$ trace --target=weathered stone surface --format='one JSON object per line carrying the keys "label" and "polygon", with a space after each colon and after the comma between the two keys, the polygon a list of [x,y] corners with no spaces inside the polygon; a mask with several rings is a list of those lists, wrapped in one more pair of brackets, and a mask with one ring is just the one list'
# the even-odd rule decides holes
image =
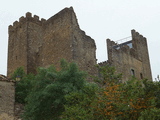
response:
{"label": "weathered stone surface", "polygon": [[[36,69],[40,66],[43,67],[47,67],[53,64],[59,69],[59,61],[63,58],[70,62],[74,61],[79,65],[81,69],[86,71],[93,75],[96,74],[96,70],[94,66],[96,65],[96,56],[95,52],[96,50],[96,46],[94,40],[85,34],[85,32],[80,29],[78,24],[77,19],[72,7],[70,8],[66,8],[61,11],[47,20],[43,19],[39,20],[39,17],[35,15],[33,18],[31,13],[26,13],[26,17],[22,17],[17,21],[13,23],[13,26],[9,26],[8,63],[8,76],[10,76],[17,67],[23,66],[26,72],[36,73]],[[149,59],[147,43],[145,37],[144,37],[134,30],[132,30],[132,40],[127,43],[123,43],[118,46],[114,41],[107,40],[108,56],[108,63],[109,63],[116,67],[118,73],[123,73],[123,80],[125,81],[131,77],[131,69],[135,71],[135,76],[140,79],[141,77],[145,78],[152,79]],[[132,44],[132,48],[131,48],[126,44]],[[117,45],[119,48],[115,48]]]}
{"label": "weathered stone surface", "polygon": [[[70,62],[74,61],[78,64],[81,69],[86,71],[90,74],[93,75],[97,74],[97,69],[95,68],[96,62],[96,53],[95,55],[96,48],[95,41],[90,37],[85,34],[85,32],[80,29],[78,24],[77,19],[72,7],[70,8],[66,8],[61,11],[47,20],[43,19],[40,20],[38,16],[34,15],[32,18],[32,14],[28,12],[25,17],[22,16],[19,20],[13,23],[13,27],[11,24],[9,27],[8,57],[8,66],[7,75],[9,76],[19,67],[24,67],[26,73],[35,73],[38,66],[47,67],[53,64],[60,70],[59,61],[63,58]],[[108,61],[103,62],[98,64],[101,66],[108,64],[115,67],[117,73],[123,73],[123,82],[129,79],[133,73],[138,79],[147,78],[152,81],[152,78],[148,50],[146,38],[144,37],[134,30],[132,30],[132,40],[118,45],[114,42],[108,39],[107,41],[108,57]],[[15,119],[19,119],[19,115],[23,113],[23,105],[15,104],[14,97],[15,93],[14,85],[14,81],[10,80],[6,77],[4,75],[0,75],[0,120],[2,119],[12,120],[14,112],[14,103],[15,105]]]}
{"label": "weathered stone surface", "polygon": [[15,95],[15,91],[14,82],[10,80],[6,77],[4,75],[0,75],[0,120],[13,120],[14,113],[14,109]]}
{"label": "weathered stone surface", "polygon": [[[150,80],[152,80],[152,78],[150,64],[148,50],[146,38],[144,37],[134,30],[131,31],[132,35],[132,40],[118,45],[114,42],[108,39],[107,41],[108,55],[108,62],[113,66],[115,66],[117,74],[118,73],[122,73],[123,75],[123,82],[130,79],[134,71],[134,76],[139,79],[146,78],[147,78]],[[130,44],[130,48],[129,46]]]}
{"label": "weathered stone surface", "polygon": [[9,35],[8,58],[8,68],[7,75],[10,76],[17,67],[23,66],[26,72],[36,73],[36,69],[40,66],[43,67],[47,67],[53,64],[59,69],[59,61],[63,58],[70,62],[74,61],[79,65],[81,69],[86,71],[91,74],[95,74],[97,69],[93,69],[96,64],[96,56],[95,52],[96,50],[96,46],[94,40],[85,34],[79,27],[76,16],[74,12],[72,7],[70,8],[66,8],[61,11],[47,20],[40,21],[38,16],[32,17],[32,13],[27,13],[25,17],[20,18],[19,22],[16,21],[13,26],[9,26]]}
{"label": "weathered stone surface", "polygon": [[11,116],[5,113],[1,113],[3,114],[0,114],[0,120],[15,120],[14,117],[15,116]]}
{"label": "weathered stone surface", "polygon": [[19,103],[15,103],[15,104],[14,108],[15,106],[14,112],[15,120],[21,120],[21,116],[23,115],[24,111],[24,105]]}

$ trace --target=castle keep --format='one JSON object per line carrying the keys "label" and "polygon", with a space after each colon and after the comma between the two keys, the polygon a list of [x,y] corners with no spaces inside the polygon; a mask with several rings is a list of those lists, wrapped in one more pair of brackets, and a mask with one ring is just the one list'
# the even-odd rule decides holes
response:
{"label": "castle keep", "polygon": [[10,76],[14,72],[17,67],[23,66],[27,74],[28,73],[36,73],[36,69],[40,66],[43,67],[47,67],[53,64],[59,69],[59,61],[63,58],[70,62],[74,61],[74,62],[78,63],[79,67],[83,70],[88,71],[92,75],[94,71],[93,68],[96,63],[96,54],[95,56],[96,46],[94,40],[90,37],[84,34],[86,33],[80,29],[78,24],[77,19],[72,7],[70,8],[66,8],[61,11],[57,14],[47,20],[43,19],[39,20],[39,17],[35,15],[32,17],[31,13],[26,13],[26,16],[19,19],[19,22],[17,21],[13,23],[13,26],[9,26],[9,33],[8,56],[8,68],[7,75]]}
{"label": "castle keep", "polygon": [[[9,26],[8,58],[7,75],[10,77],[13,72],[19,67],[23,66],[26,73],[35,73],[38,66],[47,67],[54,64],[57,69],[61,69],[59,67],[60,60],[63,58],[70,62],[75,62],[79,65],[80,69],[86,71],[92,75],[98,74],[98,70],[94,67],[97,63],[96,58],[96,48],[95,41],[90,37],[86,35],[84,31],[81,30],[78,24],[77,19],[72,7],[70,8],[66,8],[47,20],[43,19],[40,20],[38,16],[34,15],[33,18],[31,13],[26,13],[26,17],[21,17],[20,19]],[[122,73],[122,82],[129,80],[133,76],[139,79],[147,78],[152,81],[152,78],[150,64],[147,43],[146,38],[144,37],[134,30],[132,30],[130,35],[132,35],[130,40],[119,44],[109,39],[107,41],[108,60],[98,64],[101,66],[110,65],[115,67],[117,73]],[[15,114],[15,102],[14,98],[15,92],[15,85],[13,81],[2,75],[0,75],[0,120],[2,116],[6,116],[12,119]]]}
{"label": "castle keep", "polygon": [[[72,7],[70,8],[66,8],[47,20],[43,19],[39,20],[39,17],[34,14],[33,18],[31,13],[26,13],[26,16],[19,19],[19,22],[17,21],[13,23],[13,27],[11,24],[9,27],[9,33],[8,56],[8,68],[7,75],[10,76],[18,67],[23,66],[27,74],[28,73],[36,73],[36,69],[40,66],[43,67],[47,67],[53,64],[59,69],[59,61],[63,58],[70,62],[74,61],[79,65],[80,69],[84,70],[93,75],[97,74],[97,71],[95,67],[97,63],[96,58],[96,46],[94,40],[90,37],[86,35],[84,31],[81,30],[78,24],[76,16]],[[148,50],[146,38],[144,37],[134,30],[131,31],[132,36],[131,40],[118,44],[108,39],[107,40],[108,61],[98,64],[102,66],[108,64],[115,67],[117,73],[122,73],[123,77],[122,81],[128,80],[131,76],[135,76],[139,79],[147,78],[150,80],[152,80]]]}

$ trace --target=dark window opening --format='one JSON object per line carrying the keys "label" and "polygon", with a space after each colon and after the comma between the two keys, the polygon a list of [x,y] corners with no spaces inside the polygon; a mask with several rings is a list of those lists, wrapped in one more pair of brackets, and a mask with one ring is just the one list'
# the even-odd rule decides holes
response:
{"label": "dark window opening", "polygon": [[17,61],[17,57],[16,55],[16,59]]}
{"label": "dark window opening", "polygon": [[140,78],[143,79],[143,75],[144,74],[140,73]]}
{"label": "dark window opening", "polygon": [[134,69],[131,69],[131,75],[134,76],[135,76],[135,73]]}

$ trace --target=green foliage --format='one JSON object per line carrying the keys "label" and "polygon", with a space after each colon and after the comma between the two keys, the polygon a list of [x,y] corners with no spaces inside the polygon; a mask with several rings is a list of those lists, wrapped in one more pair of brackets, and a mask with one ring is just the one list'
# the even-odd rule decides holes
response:
{"label": "green foliage", "polygon": [[52,66],[47,69],[43,68],[38,69],[38,73],[35,77],[34,81],[32,82],[33,86],[32,90],[27,98],[27,100],[28,104],[25,107],[24,119],[29,120],[27,119],[34,120],[48,120],[52,119],[57,120],[61,118],[59,117],[65,109],[66,100],[65,97],[67,95],[74,91],[78,91],[82,89],[84,85],[85,81],[84,81],[86,74],[78,69],[77,65],[74,63],[67,64],[64,60],[62,62],[61,60],[61,65],[62,69],[60,71],[56,71],[56,69]]}
{"label": "green foliage", "polygon": [[15,88],[15,101],[19,103],[25,104],[26,103],[25,100],[30,91],[31,87],[31,81],[34,77],[34,76],[30,74],[31,75],[27,75],[24,70],[23,67],[19,67],[19,69],[18,67],[12,75],[11,78],[15,80],[16,81]]}
{"label": "green foliage", "polygon": [[62,120],[93,120],[94,118],[94,116],[92,106],[94,102],[93,101],[97,99],[96,91],[98,91],[98,89],[99,89],[97,85],[92,83],[89,83],[85,84],[82,90],[78,91],[74,91],[69,94],[65,96],[66,100],[65,110],[62,115]]}
{"label": "green foliage", "polygon": [[155,107],[156,103],[155,105],[155,98],[153,94],[150,94],[151,89],[150,91],[146,91],[147,87],[146,84],[147,84],[150,82],[146,80],[141,80],[133,79],[128,81],[127,82],[122,84],[120,89],[123,91],[122,94],[123,106],[121,106],[125,109],[122,109],[124,113],[123,116],[126,118],[124,119],[129,119],[133,120],[138,119],[142,111],[143,112],[144,110],[148,110]]}
{"label": "green foliage", "polygon": [[121,82],[122,78],[122,74],[115,74],[115,69],[109,66],[99,67],[100,74],[100,78],[95,77],[95,79],[98,84],[94,83],[89,83],[85,81],[86,73],[82,71],[80,71],[75,63],[67,63],[64,59],[61,62],[61,70],[57,71],[52,65],[48,68],[38,68],[38,75],[26,75],[23,68],[18,68],[14,73],[12,77],[16,79],[19,75],[21,80],[16,82],[16,101],[25,104],[25,111],[23,117],[24,120],[61,120],[123,120],[160,120],[160,114],[159,116],[160,108],[160,82],[154,82],[146,80],[138,80],[134,78],[124,83]]}
{"label": "green foliage", "polygon": [[16,82],[15,91],[15,101],[22,104],[26,104],[26,99],[25,101],[26,98],[29,94],[32,88],[33,87],[31,82],[33,82],[30,80],[34,80],[34,75],[30,74],[28,75],[27,75],[22,78],[21,79],[21,80]]}
{"label": "green foliage", "polygon": [[[124,83],[118,82],[121,78],[121,75],[115,75],[114,70],[114,68],[102,67],[100,69],[103,82],[101,82],[102,85],[106,85],[105,86],[100,93],[99,91],[99,98],[95,103],[94,109],[97,119],[107,119],[128,120],[135,120],[137,119],[142,115],[140,114],[146,110],[149,111],[155,107],[156,105],[155,99],[155,95],[152,93],[155,93],[157,89],[155,86],[155,84],[146,80],[137,80],[136,78],[132,78],[132,79]],[[154,86],[154,89],[150,89],[153,88]],[[104,83],[105,80],[105,84]]]}
{"label": "green foliage", "polygon": [[115,74],[115,68],[108,65],[104,66],[101,66],[103,67],[97,66],[99,70],[100,78],[98,77],[97,79],[97,76],[95,81],[101,84],[102,85],[106,85],[108,83],[117,83],[121,82],[122,78],[122,74]]}
{"label": "green foliage", "polygon": [[160,116],[159,112],[160,114],[160,109],[156,108],[151,108],[153,109],[147,109],[141,112],[141,114],[139,118],[137,119],[140,120],[160,120]]}
{"label": "green foliage", "polygon": [[16,78],[20,79],[24,77],[25,75],[26,77],[26,74],[23,67],[18,67],[20,68],[17,68],[13,74],[11,76],[12,79],[16,80]]}
{"label": "green foliage", "polygon": [[145,87],[145,92],[146,90],[147,95],[153,95],[155,97],[156,101],[156,107],[159,108],[160,108],[160,82],[155,81],[157,82],[148,81],[144,83]]}

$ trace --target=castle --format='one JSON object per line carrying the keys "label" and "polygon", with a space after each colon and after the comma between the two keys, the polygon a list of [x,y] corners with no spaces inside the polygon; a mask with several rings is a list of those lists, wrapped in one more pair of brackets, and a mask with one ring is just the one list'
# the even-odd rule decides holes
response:
{"label": "castle", "polygon": [[47,67],[53,64],[58,68],[59,68],[60,59],[65,58],[69,63],[73,61],[77,63],[82,70],[86,70],[91,74],[93,74],[93,68],[96,63],[96,56],[95,54],[96,50],[96,46],[94,40],[90,37],[86,35],[84,31],[80,30],[79,26],[77,22],[77,19],[72,7],[70,8],[66,8],[61,11],[57,14],[47,20],[43,19],[39,20],[39,17],[35,15],[32,17],[31,13],[26,13],[26,17],[22,17],[17,21],[13,23],[13,26],[9,26],[9,33],[8,56],[8,68],[7,75],[10,76],[14,72],[17,67],[23,66],[27,74],[28,73],[36,73],[36,69],[40,66],[43,67]]}
{"label": "castle", "polygon": [[[36,73],[36,69],[40,66],[43,67],[47,67],[53,64],[59,69],[59,61],[63,58],[70,62],[74,61],[79,65],[80,69],[87,71],[89,74],[94,75],[97,73],[95,66],[97,64],[96,57],[96,48],[95,41],[90,37],[86,35],[84,31],[81,30],[78,24],[76,16],[72,7],[70,8],[66,8],[47,20],[43,19],[39,20],[39,17],[34,14],[33,18],[31,13],[26,13],[26,17],[22,17],[17,21],[13,23],[13,26],[9,25],[9,33],[8,56],[8,68],[7,75],[10,76],[14,72],[16,68],[23,66],[27,74],[28,73]],[[152,80],[151,71],[148,52],[147,42],[145,37],[144,37],[134,30],[130,33],[132,34],[132,40],[119,44],[117,44],[109,39],[107,40],[108,58],[107,62],[100,63],[100,65],[110,64],[116,68],[117,73],[123,73],[123,81],[129,80],[130,76],[134,76],[140,79],[147,78]]]}
{"label": "castle", "polygon": [[[36,73],[37,67],[48,67],[53,63],[58,70],[59,68],[59,61],[63,58],[70,62],[75,62],[79,65],[80,69],[87,71],[89,74],[94,75],[98,72],[95,65],[97,65],[96,52],[96,48],[95,41],[90,37],[86,35],[84,31],[81,30],[78,24],[76,16],[72,7],[70,8],[66,8],[47,20],[43,19],[39,20],[39,17],[34,14],[33,18],[31,13],[26,13],[26,17],[22,17],[11,25],[9,27],[8,57],[7,76],[10,77],[13,72],[19,67],[24,67],[26,73]],[[139,79],[147,78],[152,81],[152,78],[148,50],[146,38],[144,37],[134,30],[130,31],[132,36],[130,40],[119,44],[111,40],[107,39],[108,60],[100,63],[99,62],[99,66],[110,65],[115,67],[117,73],[123,73],[122,82],[129,80],[132,75]],[[14,98],[9,96],[8,94],[4,95],[0,99],[0,101],[7,102],[3,104],[11,103],[8,108],[2,105],[0,107],[0,115],[5,112],[8,114],[14,114]],[[0,86],[4,86],[5,90],[12,88],[13,89],[13,82],[5,80],[0,80]],[[9,94],[14,94],[14,90],[13,90]],[[5,99],[6,96],[13,99]],[[5,85],[4,82],[8,82]]]}

